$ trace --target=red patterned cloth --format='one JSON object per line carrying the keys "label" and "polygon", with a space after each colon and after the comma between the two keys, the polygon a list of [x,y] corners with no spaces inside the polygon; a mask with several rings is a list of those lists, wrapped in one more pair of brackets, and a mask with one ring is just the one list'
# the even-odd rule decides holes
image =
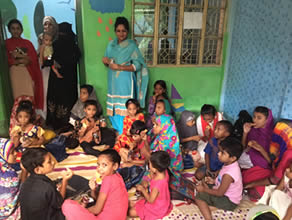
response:
{"label": "red patterned cloth", "polygon": [[144,122],[144,114],[142,113],[138,113],[135,118],[131,118],[128,116],[125,117],[123,121],[123,132],[118,138],[118,140],[114,147],[115,150],[119,152],[121,148],[122,147],[126,147],[130,145],[130,143],[133,143],[133,141],[132,137],[127,135],[129,130],[130,130],[132,125],[135,122],[133,121],[139,120]]}

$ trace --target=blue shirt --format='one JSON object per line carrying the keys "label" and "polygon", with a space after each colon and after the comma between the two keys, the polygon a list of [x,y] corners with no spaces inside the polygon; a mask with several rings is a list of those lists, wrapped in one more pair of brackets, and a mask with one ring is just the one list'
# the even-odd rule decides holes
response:
{"label": "blue shirt", "polygon": [[223,165],[223,163],[219,161],[218,154],[219,149],[218,146],[218,141],[214,136],[207,145],[204,150],[205,153],[209,155],[210,163],[210,170],[212,171],[216,171],[221,169]]}

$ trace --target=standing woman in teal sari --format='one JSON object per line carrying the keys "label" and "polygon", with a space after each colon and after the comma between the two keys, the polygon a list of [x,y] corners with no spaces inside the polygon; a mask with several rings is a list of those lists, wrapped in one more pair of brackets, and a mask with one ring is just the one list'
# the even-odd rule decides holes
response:
{"label": "standing woman in teal sari", "polygon": [[127,38],[129,31],[129,21],[124,17],[117,17],[115,24],[115,33],[117,37],[109,43],[102,61],[108,68],[108,80],[107,107],[107,113],[110,117],[111,122],[114,128],[121,134],[123,127],[123,119],[127,114],[127,110],[125,104],[128,99],[135,98],[139,101],[142,108],[145,106],[145,99],[149,77],[148,74],[148,70],[143,57],[135,41],[128,39]]}

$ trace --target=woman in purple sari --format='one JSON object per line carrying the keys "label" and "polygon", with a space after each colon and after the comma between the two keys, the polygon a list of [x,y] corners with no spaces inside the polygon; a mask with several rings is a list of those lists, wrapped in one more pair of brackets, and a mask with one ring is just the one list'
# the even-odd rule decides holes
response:
{"label": "woman in purple sari", "polygon": [[[242,139],[242,143],[245,149],[246,155],[246,160],[249,160],[250,168],[242,171],[243,183],[246,184],[265,178],[271,175],[271,160],[269,154],[269,148],[272,136],[274,123],[272,112],[271,110],[263,106],[259,106],[255,108],[253,116],[253,123],[244,123],[244,133]],[[263,192],[254,188],[250,188],[248,192],[251,199],[256,200],[260,198]]]}

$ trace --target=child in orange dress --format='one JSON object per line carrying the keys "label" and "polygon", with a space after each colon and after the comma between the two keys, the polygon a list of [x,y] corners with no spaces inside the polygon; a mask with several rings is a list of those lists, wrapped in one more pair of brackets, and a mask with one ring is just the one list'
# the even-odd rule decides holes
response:
{"label": "child in orange dress", "polygon": [[128,113],[128,115],[124,118],[123,123],[123,132],[118,138],[118,140],[114,147],[115,150],[121,154],[123,152],[120,152],[122,148],[128,148],[132,149],[134,146],[134,141],[130,133],[130,130],[132,125],[134,121],[139,120],[144,122],[144,115],[143,113],[139,113],[140,106],[139,102],[135,99],[130,99],[125,103]]}

